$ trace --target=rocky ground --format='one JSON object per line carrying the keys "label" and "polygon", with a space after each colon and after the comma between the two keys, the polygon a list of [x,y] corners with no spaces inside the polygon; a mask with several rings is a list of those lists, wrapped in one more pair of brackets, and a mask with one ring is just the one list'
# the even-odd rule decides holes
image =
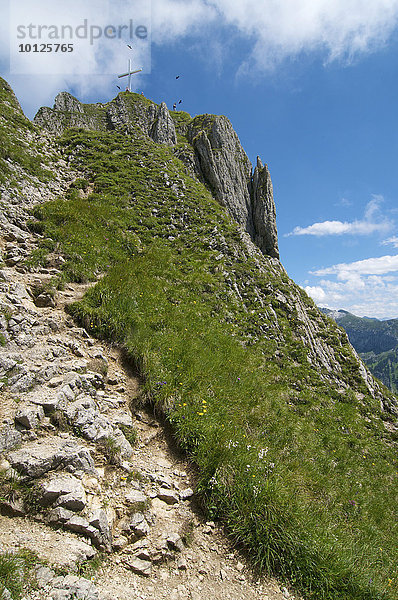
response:
{"label": "rocky ground", "polygon": [[[205,521],[196,502],[193,469],[173,447],[166,430],[157,419],[140,405],[140,384],[119,349],[93,339],[66,314],[65,305],[81,297],[88,286],[73,284],[54,294],[49,287],[51,277],[58,275],[63,258],[52,253],[45,268],[30,271],[23,263],[36,246],[37,237],[26,228],[29,207],[66,189],[73,177],[61,161],[57,178],[46,192],[27,181],[18,192],[2,191],[0,247],[4,261],[0,273],[0,509],[0,552],[11,552],[26,548],[36,553],[43,562],[35,567],[36,589],[26,591],[25,600],[98,600],[125,600],[133,598],[161,600],[212,598],[217,599],[278,600],[294,597],[276,582],[257,579],[217,525]],[[88,560],[98,558],[88,578]],[[2,599],[10,597],[5,590]]]}

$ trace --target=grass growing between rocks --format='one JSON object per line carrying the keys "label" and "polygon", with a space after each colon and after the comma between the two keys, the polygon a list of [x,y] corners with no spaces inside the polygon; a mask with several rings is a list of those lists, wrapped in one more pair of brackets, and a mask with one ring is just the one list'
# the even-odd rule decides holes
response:
{"label": "grass growing between rocks", "polygon": [[[10,593],[13,600],[17,600],[21,597],[25,587],[34,587],[34,578],[31,573],[33,567],[40,562],[35,554],[27,550],[22,549],[16,553],[0,553],[0,597],[3,597],[5,589]],[[4,596],[5,598],[9,596]]]}
{"label": "grass growing between rocks", "polygon": [[27,139],[29,135],[34,133],[37,129],[23,114],[11,89],[7,83],[0,76],[0,185],[8,182],[9,185],[17,185],[17,180],[13,178],[15,174],[12,167],[12,162],[22,167],[29,175],[36,176],[43,181],[48,181],[52,176],[51,172],[44,166],[46,162],[35,142]]}
{"label": "grass growing between rocks", "polygon": [[[317,312],[312,302],[268,259],[249,256],[236,227],[201,184],[187,176],[183,166],[168,149],[154,144],[137,131],[132,138],[117,134],[71,131],[60,138],[61,149],[95,186],[92,195],[83,199],[72,193],[66,198],[42,206],[34,212],[46,239],[55,240],[66,259],[63,278],[82,282],[106,273],[81,301],[69,310],[93,334],[120,342],[140,369],[147,398],[165,413],[181,446],[189,453],[199,470],[198,488],[209,516],[220,519],[238,543],[244,546],[257,566],[291,582],[315,600],[391,600],[397,597],[398,529],[396,516],[397,480],[396,446],[383,421],[390,418],[371,397],[359,376],[357,363],[342,331]],[[304,326],[293,303],[285,300],[300,296],[321,337],[332,347],[345,379],[352,387],[344,391],[332,387],[320,365],[311,366],[302,336]]]}

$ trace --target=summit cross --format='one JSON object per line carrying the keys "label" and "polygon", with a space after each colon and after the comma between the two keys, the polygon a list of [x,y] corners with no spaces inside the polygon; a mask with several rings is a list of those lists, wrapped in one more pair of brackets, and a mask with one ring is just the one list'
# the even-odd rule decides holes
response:
{"label": "summit cross", "polygon": [[118,78],[122,78],[128,76],[128,84],[126,90],[129,90],[127,91],[131,92],[131,76],[134,74],[141,72],[143,69],[141,68],[137,70],[132,71],[131,63],[131,59],[129,59],[128,67],[128,71],[126,73],[119,75],[118,74]]}

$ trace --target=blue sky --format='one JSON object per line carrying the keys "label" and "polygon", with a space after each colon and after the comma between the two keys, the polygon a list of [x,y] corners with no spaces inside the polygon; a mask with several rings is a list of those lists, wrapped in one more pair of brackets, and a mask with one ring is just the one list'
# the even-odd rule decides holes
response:
{"label": "blue sky", "polygon": [[[126,47],[126,40],[99,41],[91,47],[87,45],[74,54],[70,74],[60,73],[65,66],[60,57],[53,57],[52,75],[37,74],[37,61],[34,55],[27,56],[26,75],[10,74],[9,49],[15,51],[16,41],[10,37],[9,2],[0,0],[0,73],[13,87],[27,115],[31,118],[41,105],[52,105],[55,94],[66,89],[85,102],[108,101],[118,92],[115,74],[123,71],[130,56],[137,66],[144,66],[146,74],[135,76],[135,89],[157,102],[164,101],[170,106],[182,99],[181,107],[192,115],[208,112],[228,115],[253,163],[258,155],[270,166],[276,203],[281,260],[289,275],[309,292],[320,305],[349,310],[355,314],[386,318],[398,318],[398,181],[396,174],[398,135],[397,107],[398,85],[398,0],[256,0],[153,0],[151,21],[152,43],[141,44],[134,40],[132,52]],[[122,22],[133,14],[138,23],[151,3],[141,0],[114,2],[88,0],[76,3],[75,18],[99,19],[99,6],[111,23]],[[78,70],[84,60],[94,70],[108,75],[81,75]],[[48,11],[45,0],[38,0],[33,4],[43,20]],[[21,0],[10,0],[13,13],[21,6]],[[53,0],[53,11],[61,10]]]}

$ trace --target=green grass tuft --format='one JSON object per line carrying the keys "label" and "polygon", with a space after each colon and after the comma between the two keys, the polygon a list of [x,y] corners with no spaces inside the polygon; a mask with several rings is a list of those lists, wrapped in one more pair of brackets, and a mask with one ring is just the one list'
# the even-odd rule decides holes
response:
{"label": "green grass tuft", "polygon": [[0,553],[0,598],[6,588],[9,591],[13,600],[18,600],[24,591],[35,586],[34,576],[32,576],[32,568],[41,562],[35,554],[28,550],[22,549],[15,553],[6,552]]}

